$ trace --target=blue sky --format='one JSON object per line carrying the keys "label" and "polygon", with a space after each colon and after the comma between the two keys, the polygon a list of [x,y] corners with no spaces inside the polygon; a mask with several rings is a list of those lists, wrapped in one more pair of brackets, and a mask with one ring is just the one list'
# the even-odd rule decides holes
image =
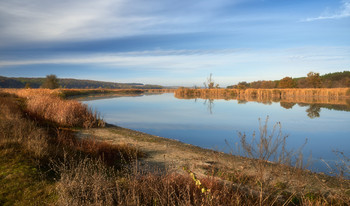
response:
{"label": "blue sky", "polygon": [[286,76],[298,77],[305,76],[310,70],[321,74],[350,69],[350,0],[189,0],[185,1],[171,0],[62,0],[58,1],[36,0],[0,0],[0,75],[14,77],[43,77],[49,74],[55,74],[60,78],[88,79],[118,82],[139,82],[148,84],[202,86],[207,76],[212,73],[215,81],[222,86],[235,84],[240,81],[269,80],[280,79]]}

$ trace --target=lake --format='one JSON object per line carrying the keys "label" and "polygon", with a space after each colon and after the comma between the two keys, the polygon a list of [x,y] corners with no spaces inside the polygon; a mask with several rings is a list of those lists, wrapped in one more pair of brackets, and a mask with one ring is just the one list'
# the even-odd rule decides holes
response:
{"label": "lake", "polygon": [[249,138],[254,132],[259,133],[259,117],[263,124],[268,115],[268,131],[272,130],[273,125],[277,122],[281,122],[283,135],[288,135],[287,148],[296,150],[302,146],[307,138],[307,143],[302,150],[306,159],[312,153],[310,169],[317,172],[328,172],[326,165],[321,159],[332,165],[339,160],[333,150],[340,151],[349,156],[350,152],[350,111],[345,109],[336,110],[330,105],[323,107],[318,105],[298,104],[292,104],[292,109],[278,102],[273,102],[265,104],[252,101],[230,100],[179,99],[175,98],[172,92],[158,95],[147,95],[132,97],[117,97],[83,100],[83,102],[99,112],[104,120],[108,123],[154,135],[165,137],[201,147],[231,153],[234,149],[235,143],[239,141],[238,132],[245,133]]}

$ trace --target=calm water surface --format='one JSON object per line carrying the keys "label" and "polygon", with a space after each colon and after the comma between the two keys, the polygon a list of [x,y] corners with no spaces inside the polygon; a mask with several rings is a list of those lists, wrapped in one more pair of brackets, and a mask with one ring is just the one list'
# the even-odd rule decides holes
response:
{"label": "calm water surface", "polygon": [[121,97],[91,100],[85,100],[84,103],[99,111],[106,122],[120,126],[155,135],[178,140],[187,143],[206,148],[227,152],[232,152],[226,141],[233,147],[238,140],[238,132],[246,133],[249,137],[254,131],[259,132],[259,117],[264,121],[269,115],[269,130],[272,130],[272,126],[277,122],[281,122],[283,134],[289,135],[287,145],[290,149],[296,149],[303,145],[307,138],[307,143],[303,149],[304,156],[308,156],[312,152],[312,161],[311,170],[327,172],[325,164],[320,161],[320,158],[328,162],[333,162],[338,159],[332,150],[338,150],[350,155],[350,112],[346,111],[339,111],[322,108],[310,108],[310,106],[301,106],[297,104],[290,109],[286,109],[280,106],[280,103],[265,104],[254,102],[247,102],[243,103],[236,100],[216,100],[212,101],[200,99],[176,99],[172,93],[168,93],[160,95],[149,95],[134,97]]}

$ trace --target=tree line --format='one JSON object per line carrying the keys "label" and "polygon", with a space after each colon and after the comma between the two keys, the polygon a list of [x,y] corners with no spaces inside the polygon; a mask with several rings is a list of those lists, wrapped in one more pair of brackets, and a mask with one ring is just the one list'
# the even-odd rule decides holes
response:
{"label": "tree line", "polygon": [[309,72],[306,77],[294,78],[288,76],[283,78],[279,80],[269,81],[264,80],[258,81],[254,81],[249,83],[245,81],[239,82],[238,84],[229,86],[226,88],[235,88],[239,89],[256,88],[254,89],[262,88],[266,89],[273,88],[335,88],[350,87],[350,71],[339,72],[330,73],[323,75],[318,74],[320,73],[313,72]]}
{"label": "tree line", "polygon": [[0,76],[0,88],[66,88],[89,89],[95,89],[99,88],[110,89],[133,89],[131,88],[140,89],[162,89],[163,87],[159,85],[145,85],[141,83],[122,83],[108,82],[88,80],[69,79],[65,79],[57,78],[57,75],[51,74],[46,76],[46,78],[33,78],[11,77],[12,78]]}

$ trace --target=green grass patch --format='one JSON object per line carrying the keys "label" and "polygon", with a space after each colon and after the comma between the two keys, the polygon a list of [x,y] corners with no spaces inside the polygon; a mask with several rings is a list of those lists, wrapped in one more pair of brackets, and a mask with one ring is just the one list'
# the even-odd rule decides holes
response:
{"label": "green grass patch", "polygon": [[21,153],[19,148],[17,149],[12,146],[10,147],[1,147],[0,154],[0,205],[47,205],[51,204],[55,202],[57,198],[55,192],[55,184],[47,180],[41,178],[40,172],[33,161],[26,156],[25,154]]}

